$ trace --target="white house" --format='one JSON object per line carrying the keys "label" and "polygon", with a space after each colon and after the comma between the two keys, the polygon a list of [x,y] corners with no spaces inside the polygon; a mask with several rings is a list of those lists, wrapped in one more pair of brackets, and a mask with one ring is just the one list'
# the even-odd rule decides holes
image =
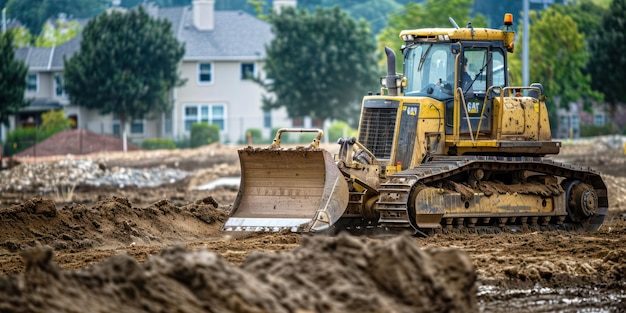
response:
{"label": "white house", "polygon": [[[265,112],[261,109],[264,89],[250,79],[251,75],[264,77],[263,66],[266,55],[265,48],[272,40],[270,24],[242,11],[215,11],[215,0],[194,0],[192,6],[167,8],[160,8],[149,4],[145,5],[146,11],[154,17],[168,19],[172,24],[172,28],[177,39],[185,44],[185,54],[179,68],[182,78],[186,80],[186,84],[173,90],[171,97],[172,111],[134,121],[129,121],[127,127],[129,139],[137,143],[149,138],[168,138],[176,140],[189,136],[192,123],[207,122],[220,126],[222,143],[235,143],[245,140],[245,131],[252,128],[261,129],[266,137],[271,136],[271,128],[290,127],[292,123],[284,109]],[[81,35],[54,48],[19,48],[16,57],[24,59],[29,67],[28,85],[25,97],[33,100],[30,106],[18,112],[10,128],[39,123],[41,114],[51,109],[63,108],[67,116],[75,120],[77,128],[105,134],[119,134],[120,129],[119,120],[113,115],[101,115],[95,110],[88,110],[71,104],[63,90],[63,56],[68,58],[79,49]],[[296,6],[296,0],[274,0],[275,10],[285,5]]]}

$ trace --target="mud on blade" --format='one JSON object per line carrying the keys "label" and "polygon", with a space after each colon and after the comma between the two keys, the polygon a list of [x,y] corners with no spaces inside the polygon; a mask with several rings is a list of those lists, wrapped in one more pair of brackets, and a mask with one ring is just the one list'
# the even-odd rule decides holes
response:
{"label": "mud on blade", "polygon": [[275,149],[257,149],[249,147],[238,151],[241,165],[241,182],[239,192],[230,216],[222,228],[223,231],[279,231],[285,229],[298,232],[321,231],[332,225],[341,217],[347,206],[349,196],[348,187],[343,175],[335,164],[329,152],[319,148]]}

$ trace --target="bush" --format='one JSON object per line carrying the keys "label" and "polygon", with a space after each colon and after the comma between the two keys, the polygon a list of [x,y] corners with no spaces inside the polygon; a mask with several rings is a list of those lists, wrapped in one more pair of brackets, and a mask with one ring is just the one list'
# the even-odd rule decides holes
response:
{"label": "bush", "polygon": [[[299,139],[299,143],[304,144],[311,144],[315,138],[318,134],[319,133],[301,133]],[[281,140],[282,142],[282,139]]]}
{"label": "bush", "polygon": [[11,156],[33,146],[37,143],[42,141],[45,134],[42,134],[37,128],[31,127],[26,128],[22,127],[18,127],[12,131],[8,132],[4,146],[5,146],[5,152],[6,156]]}
{"label": "bush", "polygon": [[341,121],[337,121],[331,125],[327,128],[329,141],[330,143],[336,142],[339,138],[346,137],[357,137],[357,130],[351,128],[347,122]]}
{"label": "bush", "polygon": [[581,137],[589,137],[606,135],[617,134],[621,134],[622,132],[616,124],[612,123],[608,123],[602,126],[590,125],[580,125],[580,131]]}
{"label": "bush", "polygon": [[255,128],[251,128],[247,130],[246,131],[246,135],[244,141],[245,144],[248,144],[248,133],[249,133],[253,144],[267,143],[265,142],[267,141],[263,139],[262,131],[259,129]]}
{"label": "bush", "polygon": [[153,139],[147,139],[142,142],[142,147],[147,150],[169,149],[176,149],[176,145],[173,140],[169,139],[165,139],[155,138]]}
{"label": "bush", "polygon": [[191,148],[194,148],[210,144],[215,142],[219,142],[219,127],[216,125],[205,123],[192,123],[190,143]]}
{"label": "bush", "polygon": [[[292,136],[289,135],[294,133],[283,133],[281,136],[281,143],[288,143],[292,141]],[[273,141],[279,129],[284,128],[282,127],[273,127],[271,131],[269,141],[269,143],[273,143]]]}
{"label": "bush", "polygon": [[183,136],[182,138],[178,138],[174,140],[174,142],[177,148],[182,149],[190,148],[191,147],[190,138],[187,136]]}
{"label": "bush", "polygon": [[72,125],[72,121],[64,116],[66,115],[62,109],[57,111],[51,110],[41,115],[42,119],[42,123],[39,128],[31,127],[19,127],[7,133],[7,137],[4,145],[5,153],[2,155],[11,156],[29,148],[60,132],[70,128]]}
{"label": "bush", "polygon": [[60,132],[64,130],[69,129],[73,126],[73,121],[65,117],[65,113],[64,110],[59,110],[57,111],[51,110],[41,115],[42,121],[41,125],[40,130],[44,133],[52,135]]}

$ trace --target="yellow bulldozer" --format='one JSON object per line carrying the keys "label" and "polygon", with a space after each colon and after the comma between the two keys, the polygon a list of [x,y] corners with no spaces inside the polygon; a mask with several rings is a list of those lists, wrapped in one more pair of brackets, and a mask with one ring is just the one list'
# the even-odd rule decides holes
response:
{"label": "yellow bulldozer", "polygon": [[[507,70],[507,52],[514,52],[513,15],[505,14],[503,29],[459,27],[451,20],[454,27],[405,30],[399,34],[402,41],[403,74],[396,73],[395,53],[387,47],[387,75],[381,78],[381,92],[363,97],[357,137],[338,139],[339,149],[334,155],[318,146],[324,132],[317,129],[280,129],[270,147],[240,149],[241,181],[239,193],[222,231],[283,231],[306,232],[369,231],[410,232],[416,235],[427,235],[433,232],[494,232],[523,229],[577,229],[596,231],[602,224],[608,209],[607,188],[599,173],[590,168],[557,162],[545,156],[560,153],[560,142],[552,140],[544,91],[541,84],[519,87],[510,86]],[[317,136],[308,147],[281,148],[281,133],[294,132],[317,132]]]}

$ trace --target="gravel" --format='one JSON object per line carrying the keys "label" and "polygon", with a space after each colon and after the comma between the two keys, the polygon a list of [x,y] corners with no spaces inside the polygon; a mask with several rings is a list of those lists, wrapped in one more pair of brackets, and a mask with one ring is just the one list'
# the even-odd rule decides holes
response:
{"label": "gravel", "polygon": [[52,192],[62,189],[71,188],[82,185],[95,186],[115,186],[122,188],[127,186],[146,187],[156,187],[166,184],[170,184],[186,178],[190,173],[184,170],[169,168],[164,166],[140,169],[136,168],[114,167],[108,168],[105,163],[87,159],[75,160],[70,158],[54,162],[24,163],[5,171],[0,171],[0,181],[4,182],[0,186],[0,191],[13,192],[17,191]]}

